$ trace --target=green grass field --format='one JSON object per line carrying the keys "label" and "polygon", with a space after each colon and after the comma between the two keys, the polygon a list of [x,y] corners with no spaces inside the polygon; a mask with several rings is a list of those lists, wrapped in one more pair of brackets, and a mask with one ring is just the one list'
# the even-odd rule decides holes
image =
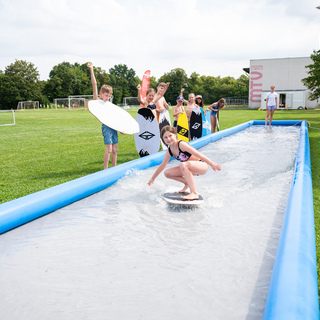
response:
{"label": "green grass field", "polygon": [[[50,110],[23,111],[15,112],[16,125],[8,126],[0,126],[0,203],[4,202],[72,180],[98,171],[103,170],[103,157],[105,149],[101,132],[101,125],[88,111],[80,110]],[[275,111],[274,120],[306,120],[309,124],[309,134],[311,153],[314,203],[318,265],[319,271],[320,259],[320,159],[320,109],[306,110]],[[220,129],[222,130],[250,120],[264,120],[266,111],[248,110],[235,110],[223,110],[220,114]],[[118,165],[119,164],[138,158],[133,135],[119,135]],[[11,120],[7,113],[0,113],[0,125]],[[135,117],[136,111],[132,111],[132,115]]]}

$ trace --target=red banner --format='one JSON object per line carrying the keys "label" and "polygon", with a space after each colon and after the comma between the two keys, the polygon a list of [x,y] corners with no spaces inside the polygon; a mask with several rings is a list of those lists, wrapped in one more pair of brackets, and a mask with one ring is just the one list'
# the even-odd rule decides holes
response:
{"label": "red banner", "polygon": [[[144,74],[142,79],[141,90],[141,95],[142,99],[145,99],[146,97],[146,92],[149,88],[150,78],[150,70],[146,70]],[[141,103],[140,106],[141,107],[142,107]]]}

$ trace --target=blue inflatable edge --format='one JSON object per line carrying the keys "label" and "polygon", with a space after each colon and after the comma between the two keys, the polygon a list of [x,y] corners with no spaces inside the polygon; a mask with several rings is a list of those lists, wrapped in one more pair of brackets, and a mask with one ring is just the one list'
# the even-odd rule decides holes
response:
{"label": "blue inflatable edge", "polygon": [[305,319],[319,319],[319,306],[317,272],[316,247],[313,202],[310,148],[307,124],[304,120],[300,127],[300,137],[291,187],[281,231],[272,273],[263,319],[284,319],[288,320]]}
{"label": "blue inflatable edge", "polygon": [[[310,150],[308,132],[306,121],[273,121],[272,125],[289,126],[300,125],[300,136],[291,188],[288,200],[270,283],[263,319],[319,319],[319,309],[314,219]],[[142,158],[68,182],[4,203],[0,205],[0,234],[8,231],[72,203],[105,189],[127,175],[137,170],[141,170],[158,165],[162,162],[165,152],[163,151],[158,153]],[[264,121],[250,121],[231,128],[214,133],[189,143],[197,149],[217,140],[221,139],[253,125],[264,125]]]}

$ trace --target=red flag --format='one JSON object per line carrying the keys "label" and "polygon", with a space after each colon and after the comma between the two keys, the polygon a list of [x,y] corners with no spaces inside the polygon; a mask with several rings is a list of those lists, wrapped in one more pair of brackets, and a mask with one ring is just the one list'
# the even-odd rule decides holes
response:
{"label": "red flag", "polygon": [[[142,99],[145,99],[146,97],[146,92],[149,88],[150,78],[150,70],[146,70],[144,74],[142,79],[141,90],[141,95]],[[141,107],[144,105],[140,104],[140,108]]]}

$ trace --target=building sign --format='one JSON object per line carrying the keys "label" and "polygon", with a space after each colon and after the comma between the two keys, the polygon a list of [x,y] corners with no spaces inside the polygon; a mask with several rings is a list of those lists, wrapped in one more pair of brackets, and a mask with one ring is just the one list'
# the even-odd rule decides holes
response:
{"label": "building sign", "polygon": [[261,103],[262,80],[263,74],[263,65],[256,65],[250,67],[250,84],[249,99],[251,103]]}

